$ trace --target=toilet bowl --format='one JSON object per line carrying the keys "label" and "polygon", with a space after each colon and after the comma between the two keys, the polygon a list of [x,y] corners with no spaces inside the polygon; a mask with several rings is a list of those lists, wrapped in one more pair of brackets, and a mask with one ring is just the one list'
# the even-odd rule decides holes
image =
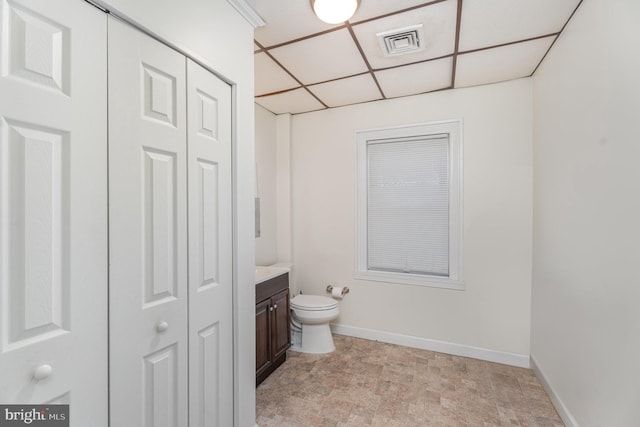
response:
{"label": "toilet bowl", "polygon": [[[325,296],[309,295],[304,294],[295,296],[290,300],[291,316],[291,325],[294,336],[292,350],[307,353],[314,353],[318,354],[334,352],[335,348],[329,325],[330,322],[338,317],[339,313],[337,301]],[[300,335],[296,338],[295,333]]]}

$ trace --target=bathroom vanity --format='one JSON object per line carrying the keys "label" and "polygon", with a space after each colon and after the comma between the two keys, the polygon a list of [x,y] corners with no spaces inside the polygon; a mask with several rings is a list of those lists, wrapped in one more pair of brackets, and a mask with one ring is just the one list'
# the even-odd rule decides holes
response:
{"label": "bathroom vanity", "polygon": [[277,269],[269,267],[257,267],[256,272],[256,283],[255,287],[256,301],[256,385],[258,385],[286,360],[286,353],[290,345],[290,319],[289,296],[289,275],[287,269]]}

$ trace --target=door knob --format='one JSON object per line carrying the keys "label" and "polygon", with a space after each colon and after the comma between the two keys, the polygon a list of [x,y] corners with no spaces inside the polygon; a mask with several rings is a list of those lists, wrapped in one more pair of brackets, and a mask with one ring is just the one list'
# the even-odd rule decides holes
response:
{"label": "door knob", "polygon": [[38,381],[44,380],[50,376],[52,372],[52,366],[48,364],[43,364],[36,368],[33,374],[33,378]]}
{"label": "door knob", "polygon": [[161,333],[167,330],[169,326],[168,322],[164,321],[162,321],[158,323],[156,327],[157,332]]}

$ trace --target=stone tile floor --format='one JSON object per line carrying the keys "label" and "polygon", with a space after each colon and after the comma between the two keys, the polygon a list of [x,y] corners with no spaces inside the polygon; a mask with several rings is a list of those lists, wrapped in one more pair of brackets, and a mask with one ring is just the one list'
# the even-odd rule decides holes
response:
{"label": "stone tile floor", "polygon": [[289,352],[287,361],[257,388],[257,422],[260,427],[353,427],[372,426],[388,427],[439,426],[512,426],[545,427],[564,426],[547,395],[531,370],[472,359],[338,335],[333,335],[337,351],[324,355],[317,355]]}

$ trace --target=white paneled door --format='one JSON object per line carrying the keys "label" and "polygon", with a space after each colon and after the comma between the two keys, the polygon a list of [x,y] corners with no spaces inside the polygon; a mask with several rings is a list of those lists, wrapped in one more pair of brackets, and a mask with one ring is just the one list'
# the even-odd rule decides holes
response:
{"label": "white paneled door", "polygon": [[109,19],[109,157],[110,311],[110,386],[111,422],[113,426],[152,427],[186,426],[188,418],[187,335],[187,277],[186,158],[185,57],[116,19]]}
{"label": "white paneled door", "polygon": [[110,335],[111,423],[120,426],[231,426],[233,421],[231,173],[231,88],[204,69],[173,50],[115,19],[109,19],[109,113]]}
{"label": "white paneled door", "polygon": [[70,417],[74,426],[107,426],[107,420],[107,249],[107,136],[106,15],[86,2],[61,0],[0,0],[0,403],[8,404],[70,403]]}
{"label": "white paneled door", "polygon": [[231,199],[231,87],[195,63],[189,60],[187,64],[188,140],[188,168],[189,282],[189,349],[190,427],[224,427],[233,425],[232,314],[232,254]]}

